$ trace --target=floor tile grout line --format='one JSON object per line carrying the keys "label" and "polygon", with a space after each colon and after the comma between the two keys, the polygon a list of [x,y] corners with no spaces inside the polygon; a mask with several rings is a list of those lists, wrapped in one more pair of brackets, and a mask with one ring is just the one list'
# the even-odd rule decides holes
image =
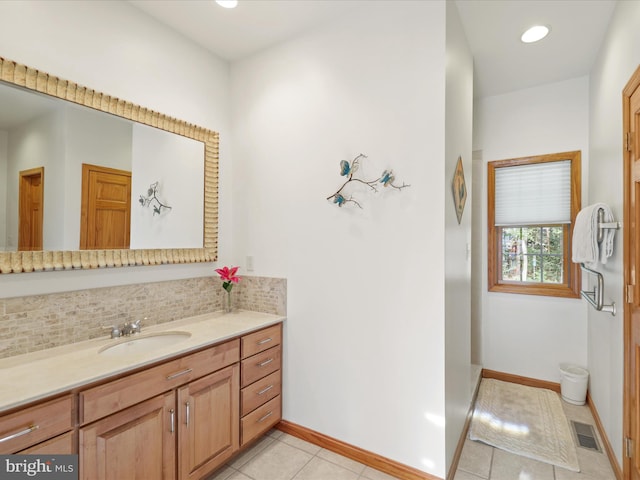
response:
{"label": "floor tile grout line", "polygon": [[[303,469],[312,461],[315,456],[316,455],[311,455],[310,459],[292,476],[290,480],[294,480]],[[303,451],[305,450],[297,449]],[[306,452],[304,453],[308,453],[310,452]],[[283,442],[283,443],[287,444],[284,442]],[[297,447],[292,447],[295,448]]]}
{"label": "floor tile grout line", "polygon": [[319,453],[325,450],[346,459],[351,460],[343,455],[337,453],[327,449],[321,448],[315,455],[319,459],[330,463],[351,472],[356,474],[360,477],[363,473],[367,466],[363,464],[352,459],[353,462],[357,463],[363,467],[360,472],[356,472],[344,466],[325,458],[318,456]]}
{"label": "floor tile grout line", "polygon": [[495,456],[495,447],[492,447],[491,450],[491,456],[489,465],[489,469],[488,476],[487,480],[491,480],[491,478],[493,470],[493,464]]}

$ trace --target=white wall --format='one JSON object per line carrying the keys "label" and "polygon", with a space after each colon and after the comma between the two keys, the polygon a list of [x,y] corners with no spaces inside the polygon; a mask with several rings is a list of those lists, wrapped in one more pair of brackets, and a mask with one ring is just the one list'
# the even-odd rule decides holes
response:
{"label": "white wall", "polygon": [[[234,173],[235,260],[243,264],[246,255],[254,255],[256,273],[288,278],[288,318],[285,335],[284,419],[441,477],[446,473],[444,430],[444,240],[445,211],[451,214],[444,178],[445,2],[378,2],[370,8],[231,66]],[[325,200],[345,181],[339,174],[339,160],[351,159],[361,152],[370,156],[363,164],[367,179],[392,166],[399,182],[405,181],[412,186],[401,191],[357,192],[363,210],[351,205],[340,208]]]}
{"label": "white wall", "polygon": [[[132,179],[131,248],[202,248],[204,231],[202,219],[204,218],[204,143],[185,137],[171,134],[155,128],[135,123],[133,127]],[[158,182],[156,188],[156,199],[144,206],[139,203],[140,196],[149,197],[147,193],[154,182]],[[169,207],[161,207],[160,203]],[[157,214],[155,208],[161,210]]]}
{"label": "white wall", "polygon": [[475,198],[483,202],[481,230],[474,232],[474,238],[482,242],[483,269],[473,273],[480,276],[481,288],[482,362],[483,368],[555,382],[560,382],[558,367],[560,362],[569,362],[584,366],[587,364],[587,304],[585,300],[487,292],[487,252],[486,165],[488,161],[576,150],[582,150],[583,194],[583,207],[585,204],[589,166],[588,122],[588,77],[575,79],[477,100],[474,115],[474,150],[482,150],[484,169],[482,195]]}
{"label": "white wall", "polygon": [[[622,221],[623,207],[622,90],[640,62],[640,2],[618,2],[606,37],[591,75],[590,94],[590,154],[589,203],[604,202],[610,205],[617,220]],[[623,255],[622,230],[616,233],[613,255],[606,264],[597,268],[604,274],[605,302],[614,301],[619,309],[615,317],[588,308],[588,365],[591,373],[590,394],[620,463],[622,462],[623,412],[623,356],[624,352],[623,335]]]}
{"label": "white wall", "polygon": [[[219,255],[220,261],[227,264],[233,242],[231,227],[231,207],[229,187],[232,167],[229,151],[229,91],[228,64],[145,15],[124,1],[94,1],[88,2],[66,1],[53,2],[36,0],[28,2],[0,2],[2,56],[168,115],[221,132]],[[0,275],[0,296],[5,297],[168,279],[186,278],[213,274],[211,263],[80,271]]]}
{"label": "white wall", "polygon": [[457,10],[452,2],[447,2],[446,57],[445,168],[445,187],[443,205],[445,212],[445,386],[446,421],[446,463],[450,465],[465,422],[471,399],[471,374],[470,370],[471,334],[470,314],[471,302],[471,265],[470,260],[472,204],[471,191],[467,191],[467,198],[462,218],[459,225],[453,201],[452,182],[458,158],[462,157],[467,190],[472,184],[471,152],[472,132],[473,85],[473,60]]}

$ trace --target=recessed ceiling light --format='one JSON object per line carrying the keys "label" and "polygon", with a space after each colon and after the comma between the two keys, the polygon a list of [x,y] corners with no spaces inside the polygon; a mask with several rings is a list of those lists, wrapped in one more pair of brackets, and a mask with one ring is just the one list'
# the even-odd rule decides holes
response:
{"label": "recessed ceiling light", "polygon": [[546,37],[550,30],[549,27],[541,25],[537,25],[530,28],[521,35],[521,41],[525,43],[531,43],[536,42]]}
{"label": "recessed ceiling light", "polygon": [[225,8],[231,9],[237,7],[238,3],[238,0],[216,0],[216,3],[221,6]]}

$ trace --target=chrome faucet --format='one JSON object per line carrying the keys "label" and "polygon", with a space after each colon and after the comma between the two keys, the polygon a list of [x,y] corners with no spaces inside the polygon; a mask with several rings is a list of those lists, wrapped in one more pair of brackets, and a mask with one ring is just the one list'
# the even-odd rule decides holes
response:
{"label": "chrome faucet", "polygon": [[134,322],[125,322],[124,324],[117,326],[116,325],[108,326],[102,328],[111,330],[111,338],[118,338],[122,336],[128,336],[140,333],[141,331],[141,321],[140,319]]}
{"label": "chrome faucet", "polygon": [[129,336],[135,334],[137,334],[141,332],[141,320],[138,320],[134,322],[125,322],[120,329],[121,331],[121,335],[124,336]]}

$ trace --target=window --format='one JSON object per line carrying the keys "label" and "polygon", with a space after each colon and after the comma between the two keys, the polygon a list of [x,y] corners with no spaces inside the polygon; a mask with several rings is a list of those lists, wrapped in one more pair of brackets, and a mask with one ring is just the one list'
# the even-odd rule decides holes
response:
{"label": "window", "polygon": [[488,291],[579,298],[580,284],[579,266],[571,262],[571,238],[576,215],[580,209],[581,187],[581,155],[579,151],[488,162]]}

